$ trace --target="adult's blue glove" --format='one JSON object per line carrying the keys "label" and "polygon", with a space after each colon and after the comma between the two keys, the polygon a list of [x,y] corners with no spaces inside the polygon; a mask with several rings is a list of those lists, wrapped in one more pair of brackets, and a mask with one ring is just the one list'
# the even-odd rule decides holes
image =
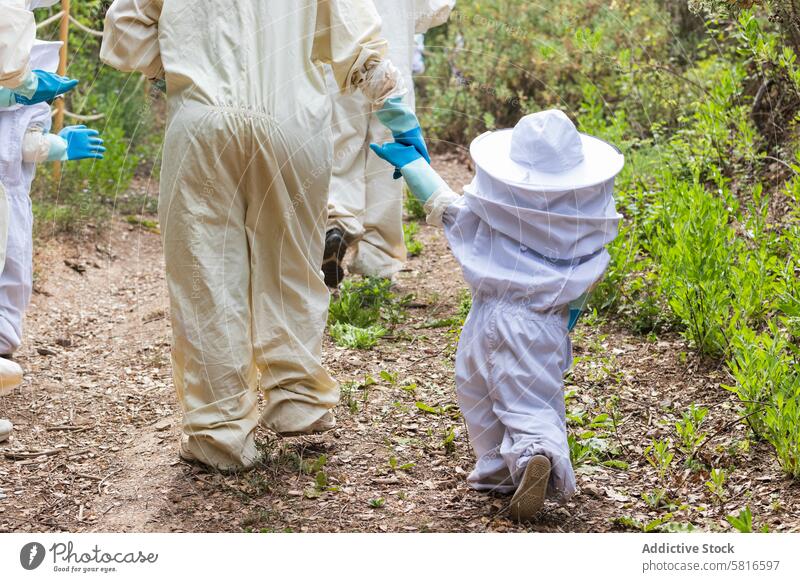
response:
{"label": "adult's blue glove", "polygon": [[426,203],[438,190],[448,187],[444,181],[414,146],[394,142],[381,145],[371,144],[370,147],[376,155],[398,168],[405,179],[412,194],[421,201]]}
{"label": "adult's blue glove", "polygon": [[29,78],[19,87],[14,90],[16,103],[23,105],[31,105],[44,102],[51,103],[55,98],[72,90],[78,84],[77,80],[72,79],[42,70],[34,70]]}
{"label": "adult's blue glove", "polygon": [[[402,97],[396,97],[386,100],[382,108],[376,114],[381,123],[390,130],[397,143],[414,147],[425,160],[430,164],[430,157],[419,122],[413,110],[403,102]],[[401,175],[400,168],[396,167],[394,178],[398,179]]]}
{"label": "adult's blue glove", "polygon": [[58,135],[66,142],[66,150],[61,153],[57,159],[63,161],[67,161],[87,159],[103,159],[103,153],[106,149],[103,145],[103,141],[99,136],[99,132],[92,129],[88,129],[82,125],[65,127]]}

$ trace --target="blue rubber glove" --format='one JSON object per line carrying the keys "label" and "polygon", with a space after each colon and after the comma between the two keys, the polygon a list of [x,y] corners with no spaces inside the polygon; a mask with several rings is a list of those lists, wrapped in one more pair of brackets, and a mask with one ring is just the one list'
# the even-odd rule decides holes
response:
{"label": "blue rubber glove", "polygon": [[[414,147],[425,160],[430,164],[430,157],[418,119],[412,109],[402,101],[402,97],[396,97],[386,100],[382,108],[376,114],[381,123],[390,130],[397,143]],[[396,167],[394,178],[397,179],[401,176],[399,167]]]}
{"label": "blue rubber glove", "polygon": [[44,102],[51,103],[55,98],[72,90],[78,83],[79,81],[41,70],[34,70],[32,73],[32,82],[24,83],[21,87],[14,89],[15,97],[17,103],[23,105],[31,105]]}
{"label": "blue rubber glove", "polygon": [[106,149],[103,145],[103,140],[99,137],[99,132],[92,129],[88,129],[82,125],[65,127],[58,135],[67,143],[66,151],[59,157],[63,161],[67,161],[87,159],[103,159],[103,153]]}
{"label": "blue rubber glove", "polygon": [[587,292],[569,304],[569,314],[568,331],[571,331],[575,328],[588,300],[589,295]]}
{"label": "blue rubber glove", "polygon": [[414,196],[424,203],[428,201],[437,191],[443,188],[447,188],[447,184],[430,165],[427,161],[414,146],[394,142],[381,145],[371,144],[370,148],[380,157],[397,168],[405,179],[410,190]]}

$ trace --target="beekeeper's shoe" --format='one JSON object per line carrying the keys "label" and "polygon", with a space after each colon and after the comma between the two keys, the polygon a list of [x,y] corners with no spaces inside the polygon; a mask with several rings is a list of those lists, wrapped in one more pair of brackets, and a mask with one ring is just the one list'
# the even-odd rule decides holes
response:
{"label": "beekeeper's shoe", "polygon": [[521,481],[510,503],[510,512],[512,517],[519,522],[531,521],[542,509],[545,501],[551,468],[550,460],[546,456],[536,455],[530,459],[526,467]]}
{"label": "beekeeper's shoe", "polygon": [[21,385],[23,377],[23,370],[17,363],[4,357],[0,357],[0,395],[5,395]]}
{"label": "beekeeper's shoe", "polygon": [[231,473],[246,472],[251,470],[255,467],[257,460],[257,455],[252,458],[248,458],[245,463],[218,462],[214,462],[210,459],[201,458],[192,451],[189,445],[189,437],[182,434],[180,443],[179,456],[183,461],[201,466],[207,470],[223,473]]}
{"label": "beekeeper's shoe", "polygon": [[344,279],[345,274],[342,264],[344,260],[347,249],[347,244],[344,233],[340,228],[333,228],[326,233],[322,269],[325,282],[328,287],[332,289],[336,289]]}
{"label": "beekeeper's shoe", "polygon": [[331,430],[336,427],[336,419],[334,415],[331,411],[327,411],[325,414],[307,428],[307,429],[299,431],[283,432],[277,432],[278,436],[285,437],[304,436],[321,434]]}
{"label": "beekeeper's shoe", "polygon": [[0,443],[6,441],[10,436],[13,430],[13,426],[11,422],[5,419],[0,419]]}

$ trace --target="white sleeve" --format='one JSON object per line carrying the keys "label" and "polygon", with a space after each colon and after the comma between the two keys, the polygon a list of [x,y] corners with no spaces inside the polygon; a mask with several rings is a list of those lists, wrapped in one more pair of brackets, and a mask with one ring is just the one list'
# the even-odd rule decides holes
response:
{"label": "white sleeve", "polygon": [[51,147],[50,142],[48,138],[49,134],[45,134],[40,128],[33,128],[25,133],[22,146],[22,158],[24,163],[39,163],[47,160],[49,156]]}
{"label": "white sleeve", "polygon": [[359,88],[372,104],[380,105],[389,97],[406,94],[402,76],[395,66],[385,58],[388,46],[386,41],[381,35],[381,20],[371,0],[320,0],[317,4],[317,18],[313,54],[315,60],[329,64],[340,90],[345,94]]}
{"label": "white sleeve", "polygon": [[106,14],[100,55],[100,59],[109,66],[124,72],[141,72],[149,79],[160,79],[164,77],[164,73],[158,38],[158,25],[164,0],[116,0],[110,7]]}
{"label": "white sleeve", "polygon": [[442,226],[442,220],[446,210],[461,197],[447,187],[442,187],[434,193],[424,206],[427,215],[426,222],[433,226]]}
{"label": "white sleeve", "polygon": [[416,0],[415,28],[415,32],[422,35],[432,28],[439,26],[447,22],[451,13],[455,6],[456,0]]}

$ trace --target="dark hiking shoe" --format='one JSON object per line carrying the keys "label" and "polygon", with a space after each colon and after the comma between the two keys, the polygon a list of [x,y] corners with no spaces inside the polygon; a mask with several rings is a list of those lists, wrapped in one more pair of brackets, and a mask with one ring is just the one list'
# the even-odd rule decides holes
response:
{"label": "dark hiking shoe", "polygon": [[326,233],[325,245],[322,268],[326,285],[332,289],[336,289],[344,279],[345,273],[342,265],[347,249],[347,244],[345,240],[343,231],[338,228],[333,228]]}

